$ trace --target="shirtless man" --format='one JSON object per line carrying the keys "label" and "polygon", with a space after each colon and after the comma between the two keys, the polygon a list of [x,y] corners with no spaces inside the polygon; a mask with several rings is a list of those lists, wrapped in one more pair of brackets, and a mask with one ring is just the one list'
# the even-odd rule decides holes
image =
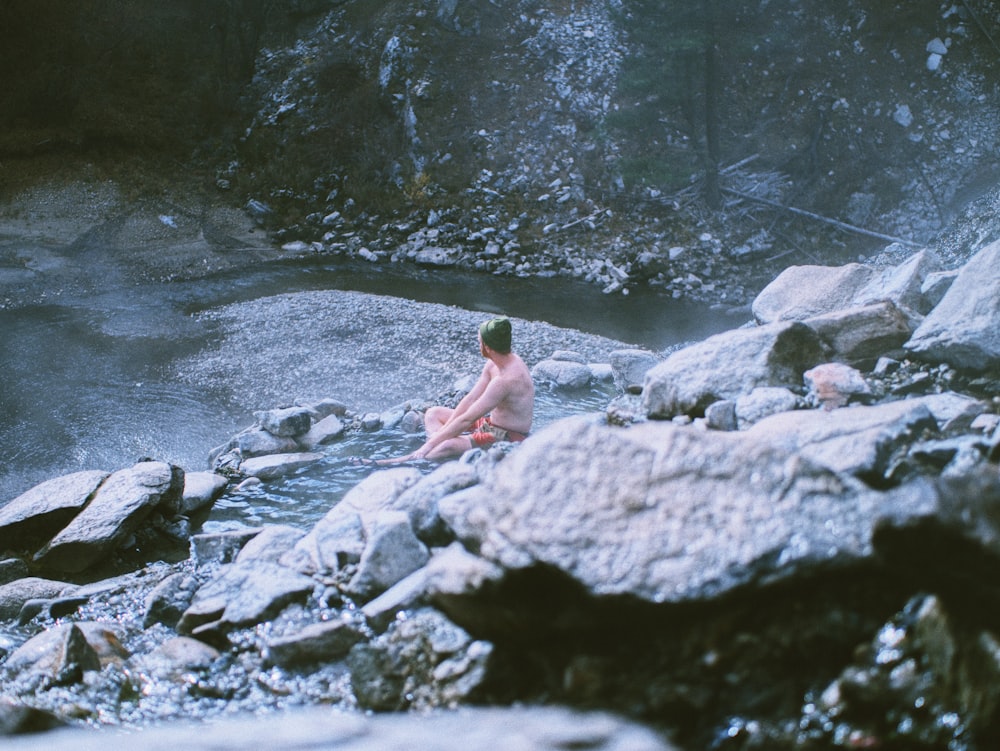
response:
{"label": "shirtless man", "polygon": [[533,417],[534,387],[530,372],[522,359],[511,351],[511,324],[507,317],[486,320],[479,328],[480,351],[487,360],[477,383],[454,409],[436,405],[427,410],[424,420],[428,438],[420,448],[406,456],[378,461],[378,465],[422,459],[441,460],[459,455],[472,448],[487,447],[497,441],[523,442],[531,428]]}

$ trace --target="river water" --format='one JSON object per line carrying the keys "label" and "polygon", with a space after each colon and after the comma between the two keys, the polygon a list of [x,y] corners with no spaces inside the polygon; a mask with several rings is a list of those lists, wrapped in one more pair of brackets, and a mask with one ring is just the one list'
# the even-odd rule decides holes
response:
{"label": "river water", "polygon": [[[4,370],[0,390],[0,444],[5,448],[0,474],[0,505],[45,479],[81,469],[118,469],[146,456],[173,462],[189,471],[205,469],[210,450],[253,422],[251,407],[217,384],[177,379],[177,364],[217,344],[225,334],[205,313],[235,303],[297,292],[327,290],[388,295],[424,303],[439,303],[479,312],[515,311],[519,318],[548,323],[659,351],[683,341],[699,339],[740,323],[722,313],[679,302],[651,292],[627,295],[605,295],[595,286],[564,278],[522,279],[354,263],[318,258],[254,265],[186,281],[121,286],[91,287],[84,293],[67,293],[0,311],[0,354]],[[360,436],[338,446],[318,469],[220,500],[205,527],[228,527],[273,522],[307,526],[321,515],[337,495],[367,472],[347,464],[349,455],[409,450],[419,438],[389,432],[376,437]],[[566,396],[539,390],[536,426],[569,413],[601,409],[612,395],[600,385],[588,393]],[[17,295],[17,280],[7,279],[6,296]],[[413,395],[422,395],[423,384],[413,383]],[[372,384],[384,376],[372,371]],[[366,384],[353,384],[363,394]]]}

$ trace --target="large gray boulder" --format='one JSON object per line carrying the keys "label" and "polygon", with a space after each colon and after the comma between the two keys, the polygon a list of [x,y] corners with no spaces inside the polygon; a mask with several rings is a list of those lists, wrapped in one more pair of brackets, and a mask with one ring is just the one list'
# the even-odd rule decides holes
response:
{"label": "large gray boulder", "polygon": [[764,326],[738,329],[716,335],[675,352],[647,372],[642,392],[643,410],[651,418],[667,418],[680,414],[701,413],[709,405],[720,400],[736,398],[762,386],[782,386],[792,389],[802,389],[802,373],[826,359],[823,345],[817,333],[810,327],[800,322],[780,322]]}
{"label": "large gray boulder", "polygon": [[869,555],[871,532],[881,498],[862,483],[743,433],[721,433],[649,421],[623,430],[582,418],[567,418],[541,431],[502,462],[486,482],[442,499],[441,514],[468,548],[510,571],[540,567],[553,568],[581,584],[592,595],[623,595],[659,603],[699,600],[719,596],[753,580],[779,580],[809,568],[843,564]]}
{"label": "large gray boulder", "polygon": [[99,470],[86,470],[50,479],[38,485],[12,500],[0,510],[0,547],[24,550],[37,548],[62,529],[79,513],[110,473]]}
{"label": "large gray boulder", "polygon": [[1000,241],[996,241],[980,251],[965,264],[940,303],[930,312],[905,345],[905,349],[918,358],[933,362],[944,362],[958,368],[982,371],[1000,366]]}
{"label": "large gray boulder", "polygon": [[941,260],[934,252],[925,249],[914,254],[898,266],[886,268],[874,273],[868,283],[856,293],[854,305],[864,306],[882,302],[888,302],[905,311],[924,315],[932,308],[936,301],[927,294],[926,282],[928,278],[938,273],[941,267]]}
{"label": "large gray boulder", "polygon": [[914,331],[915,325],[911,325],[911,318],[889,300],[838,310],[806,319],[805,323],[815,330],[829,350],[831,359],[863,367],[870,367],[882,356],[897,353]]}
{"label": "large gray boulder", "polygon": [[167,517],[173,516],[181,506],[184,481],[184,470],[164,462],[146,461],[111,474],[102,484],[86,507],[35,556],[35,560],[46,569],[68,572],[83,571],[104,557],[137,530],[156,508],[162,510]]}
{"label": "large gray boulder", "polygon": [[755,320],[762,324],[791,320],[801,320],[855,306],[855,298],[876,276],[874,269],[863,264],[853,263],[836,267],[812,265],[793,266],[786,269],[760,292],[753,302],[751,308]]}
{"label": "large gray boulder", "polygon": [[927,278],[941,267],[940,260],[932,251],[924,250],[915,254],[899,265],[878,270],[871,266],[855,263],[834,267],[811,265],[789,267],[761,291],[752,304],[753,315],[759,323],[770,323],[781,320],[804,320],[832,313],[836,311],[888,302],[912,317],[927,313],[932,306],[932,302],[924,292],[924,284]]}

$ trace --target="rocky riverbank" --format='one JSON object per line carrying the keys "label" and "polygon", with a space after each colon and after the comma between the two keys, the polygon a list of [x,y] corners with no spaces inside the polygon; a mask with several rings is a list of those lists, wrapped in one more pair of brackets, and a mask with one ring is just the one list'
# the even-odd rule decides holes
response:
{"label": "rocky riverbank", "polygon": [[[216,473],[189,473],[153,459],[114,473],[56,479],[3,508],[5,546],[25,553],[6,559],[0,599],[8,626],[2,673],[12,723],[147,724],[154,715],[195,717],[317,704],[389,712],[517,702],[609,710],[653,727],[681,748],[833,748],[853,745],[985,749],[996,744],[1000,675],[994,579],[1000,568],[995,517],[1000,497],[1000,384],[996,381],[1000,244],[994,242],[958,269],[949,269],[930,251],[891,266],[791,267],[756,297],[753,322],[668,354],[618,349],[601,368],[566,352],[534,362],[533,377],[561,389],[590,377],[612,378],[619,394],[603,411],[555,422],[516,447],[501,447],[442,465],[375,470],[309,529],[270,525],[240,532],[201,534],[183,523],[248,476],[267,483],[276,467],[361,425],[333,402],[319,401],[262,413],[254,429],[262,457],[224,456],[244,441],[221,447]],[[415,403],[392,424],[418,426],[421,405]],[[595,747],[614,746],[617,730]]]}

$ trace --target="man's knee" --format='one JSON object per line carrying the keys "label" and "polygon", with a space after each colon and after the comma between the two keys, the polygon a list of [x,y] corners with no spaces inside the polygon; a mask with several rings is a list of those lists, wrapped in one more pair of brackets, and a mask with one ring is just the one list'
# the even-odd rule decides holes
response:
{"label": "man's knee", "polygon": [[448,408],[440,406],[432,406],[426,410],[424,417],[425,426],[435,429],[444,424],[449,418],[452,411]]}

